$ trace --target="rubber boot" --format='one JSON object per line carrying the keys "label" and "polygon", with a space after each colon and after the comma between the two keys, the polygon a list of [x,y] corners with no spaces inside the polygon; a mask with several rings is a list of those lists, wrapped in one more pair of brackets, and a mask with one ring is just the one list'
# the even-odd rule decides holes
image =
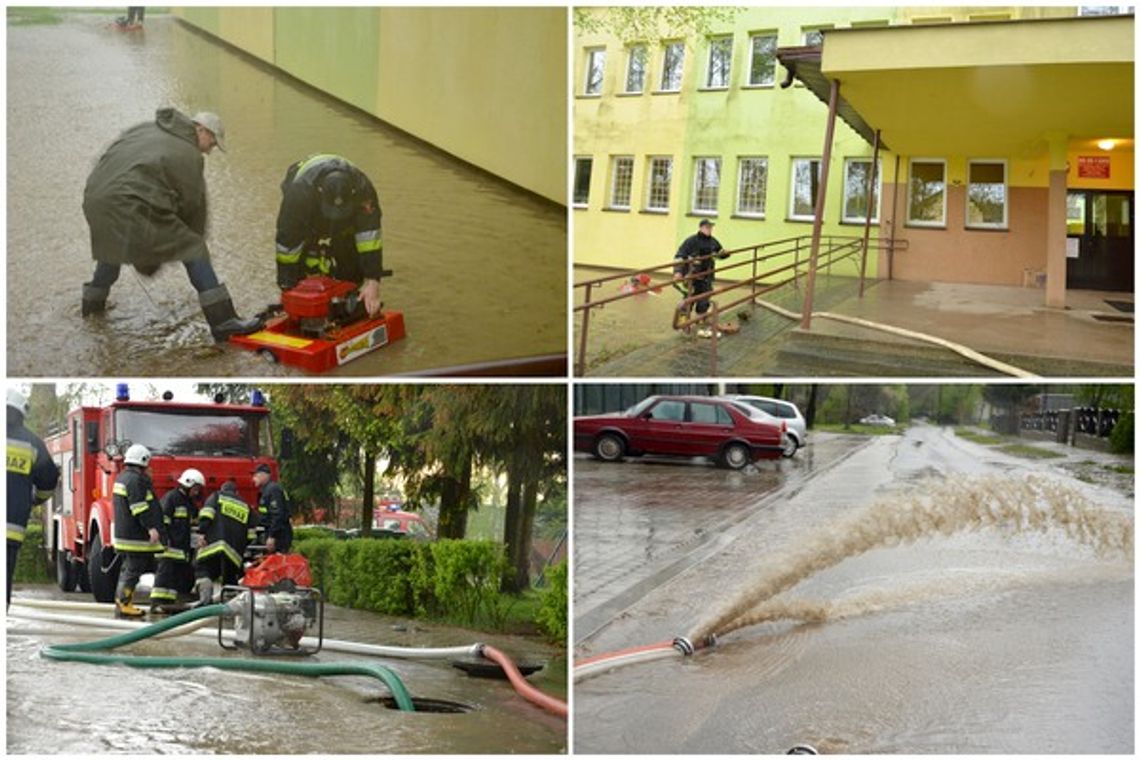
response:
{"label": "rubber boot", "polygon": [[133,589],[121,595],[117,595],[115,603],[116,608],[115,613],[116,618],[140,618],[145,616],[145,611],[133,605],[133,599],[134,591]]}
{"label": "rubber boot", "polygon": [[211,579],[203,578],[196,581],[196,586],[198,594],[198,599],[197,606],[207,606],[213,603],[213,583]]}
{"label": "rubber boot", "polygon": [[86,283],[83,286],[82,295],[81,312],[83,317],[87,317],[93,315],[103,313],[106,307],[106,302],[109,295],[109,288],[103,287],[99,287]]}
{"label": "rubber boot", "polygon": [[232,335],[242,335],[257,331],[264,326],[264,321],[258,318],[243,319],[237,316],[231,298],[225,285],[224,284],[199,293],[200,303],[215,341],[222,342]]}

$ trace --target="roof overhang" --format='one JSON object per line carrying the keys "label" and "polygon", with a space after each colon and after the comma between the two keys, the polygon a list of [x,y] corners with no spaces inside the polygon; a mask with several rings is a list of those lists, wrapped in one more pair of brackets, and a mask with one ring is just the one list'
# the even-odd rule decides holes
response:
{"label": "roof overhang", "polygon": [[[783,65],[826,103],[833,79],[840,82],[840,115],[869,142],[877,128],[892,151],[906,155],[952,155],[1032,157],[1046,152],[1049,141],[1059,136],[1071,141],[1107,138],[1131,140],[1134,128],[1134,19],[1130,16],[1064,18],[963,24],[918,25],[826,31],[822,49],[784,48],[777,53]],[[818,51],[814,61],[808,50]]]}

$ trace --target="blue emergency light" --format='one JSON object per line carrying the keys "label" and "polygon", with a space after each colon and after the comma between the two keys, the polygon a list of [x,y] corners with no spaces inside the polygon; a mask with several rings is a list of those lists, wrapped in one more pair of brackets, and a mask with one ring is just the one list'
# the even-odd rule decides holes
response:
{"label": "blue emergency light", "polygon": [[116,401],[130,401],[129,389],[129,385],[126,383],[118,383],[116,386]]}
{"label": "blue emergency light", "polygon": [[251,405],[257,407],[261,407],[265,405],[265,399],[263,393],[257,389],[253,389],[251,396]]}

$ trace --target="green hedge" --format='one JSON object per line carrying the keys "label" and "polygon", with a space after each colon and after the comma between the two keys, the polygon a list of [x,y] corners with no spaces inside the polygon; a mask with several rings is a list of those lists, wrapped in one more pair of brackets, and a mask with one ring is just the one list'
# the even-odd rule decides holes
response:
{"label": "green hedge", "polygon": [[308,539],[294,543],[293,548],[309,560],[315,586],[321,589],[331,604],[399,616],[436,616],[471,625],[494,617],[506,561],[502,545],[487,541],[447,540],[430,543],[401,540],[356,539],[344,541],[328,539]]}
{"label": "green hedge", "polygon": [[568,632],[568,560],[564,559],[558,564],[550,568],[547,573],[548,587],[542,591],[540,605],[535,617],[537,625],[549,636],[560,642],[566,642]]}
{"label": "green hedge", "polygon": [[1114,453],[1125,454],[1133,452],[1135,444],[1134,437],[1134,428],[1135,422],[1134,413],[1128,412],[1121,416],[1109,436],[1110,448]]}
{"label": "green hedge", "polygon": [[45,559],[43,543],[43,524],[37,521],[28,525],[25,539],[19,553],[14,574],[14,583],[51,583],[55,581],[54,575],[49,572]]}

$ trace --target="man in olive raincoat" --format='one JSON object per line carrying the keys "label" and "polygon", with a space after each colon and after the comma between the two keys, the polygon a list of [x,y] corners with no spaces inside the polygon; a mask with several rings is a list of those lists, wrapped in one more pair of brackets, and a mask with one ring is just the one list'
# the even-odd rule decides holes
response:
{"label": "man in olive raincoat", "polygon": [[218,115],[204,111],[191,118],[171,107],[157,110],[155,120],[130,127],[107,149],[86,181],[83,209],[90,228],[93,257],[97,263],[92,280],[83,286],[82,313],[86,316],[103,312],[111,285],[117,280],[122,265],[134,266],[142,275],[152,275],[165,263],[182,262],[196,291],[213,336],[220,341],[234,334],[245,334],[261,328],[260,320],[238,318],[227,289],[218,280],[206,247],[207,205],[203,158],[215,145],[224,151],[224,127]]}

